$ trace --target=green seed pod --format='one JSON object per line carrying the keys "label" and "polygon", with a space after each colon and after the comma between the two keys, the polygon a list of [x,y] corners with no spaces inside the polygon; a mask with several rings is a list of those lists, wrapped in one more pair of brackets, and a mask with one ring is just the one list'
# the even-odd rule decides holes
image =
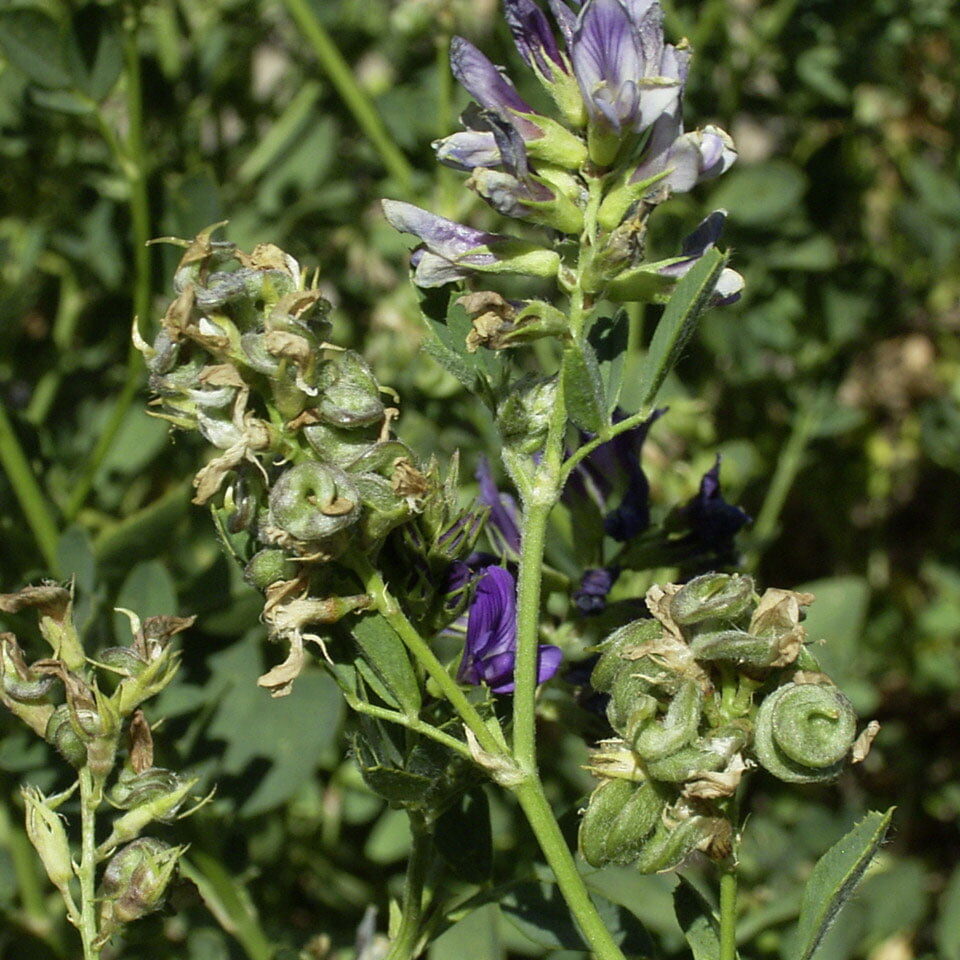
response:
{"label": "green seed pod", "polygon": [[129,843],[113,856],[104,870],[99,898],[101,902],[101,926],[108,930],[144,916],[160,908],[178,860],[185,848],[174,847],[154,838],[142,838]]}
{"label": "green seed pod", "polygon": [[103,651],[97,658],[99,662],[110,669],[103,672],[104,687],[109,690],[113,690],[122,677],[138,677],[148,666],[146,660],[130,647],[112,647]]}
{"label": "green seed pod", "polygon": [[768,668],[776,664],[782,655],[779,637],[761,638],[740,630],[722,630],[698,635],[689,644],[697,660],[705,661],[719,661],[730,662],[747,667]]}
{"label": "green seed pod", "polygon": [[629,740],[628,731],[635,731],[654,719],[657,713],[658,702],[649,692],[651,688],[647,679],[634,672],[634,665],[624,662],[625,669],[616,677],[611,690],[611,697],[606,710],[608,719],[615,730]]}
{"label": "green seed pod", "polygon": [[376,473],[390,478],[393,471],[394,465],[398,459],[413,460],[414,456],[409,447],[401,441],[395,439],[375,443],[363,450],[357,458],[349,464],[348,469],[353,473]]}
{"label": "green seed pod", "polygon": [[746,733],[738,727],[725,727],[718,730],[694,744],[689,745],[666,757],[645,763],[647,772],[652,779],[667,782],[681,783],[695,778],[702,773],[723,770],[736,753],[745,746],[747,739]]}
{"label": "green seed pod", "polygon": [[610,691],[616,677],[627,663],[621,655],[629,648],[655,639],[661,635],[662,629],[657,620],[643,619],[634,621],[620,628],[610,635],[600,646],[601,656],[593,670],[590,683],[594,690],[605,693]]}
{"label": "green seed pod", "polygon": [[698,683],[687,679],[670,702],[662,722],[648,722],[632,736],[628,737],[635,751],[645,760],[657,760],[672,754],[692,741],[696,735],[701,720],[702,694]]}
{"label": "green seed pod", "polygon": [[787,782],[818,782],[834,779],[841,771],[843,763],[856,738],[856,715],[851,703],[839,689],[831,684],[807,683],[788,683],[776,689],[763,700],[756,716],[755,751],[759,762],[776,777]]}
{"label": "green seed pod", "polygon": [[662,821],[662,815],[666,805],[653,782],[647,781],[636,788],[626,802],[609,832],[607,850],[610,861],[624,865],[632,863],[640,856],[647,838]]}
{"label": "green seed pod", "polygon": [[710,573],[695,578],[683,586],[671,599],[669,606],[671,616],[678,625],[685,626],[716,618],[731,621],[745,614],[752,605],[754,593],[754,584],[751,577],[746,576]]}
{"label": "green seed pod", "polygon": [[380,426],[357,427],[350,429],[324,424],[311,424],[304,427],[302,432],[308,443],[320,459],[334,464],[345,469],[358,460],[367,450],[378,442],[380,433]]}
{"label": "green seed pod", "polygon": [[[128,770],[122,771],[117,782],[109,792],[108,797],[111,804],[119,809],[128,810],[150,802],[175,791],[182,783],[181,778],[172,771],[161,768],[150,767],[137,775]],[[164,819],[171,819],[177,810],[166,811]]]}
{"label": "green seed pod", "polygon": [[270,507],[272,516],[277,525],[299,540],[308,541],[324,539],[356,522],[360,514],[360,495],[353,481],[341,469],[314,462],[292,466],[276,481],[270,493]]}
{"label": "green seed pod", "polygon": [[673,826],[662,823],[644,846],[635,866],[642,873],[666,872],[677,868],[695,850],[707,849],[708,854],[721,858],[729,849],[729,840],[732,832],[729,823],[723,819],[694,815]]}
{"label": "green seed pod", "polygon": [[254,555],[244,568],[243,577],[248,584],[259,590],[263,591],[272,584],[279,581],[293,579],[297,574],[298,566],[283,550],[267,548],[260,551]]}
{"label": "green seed pod", "polygon": [[361,525],[366,543],[374,543],[380,541],[394,528],[409,518],[411,511],[407,501],[396,494],[390,481],[376,473],[351,474],[364,508]]}
{"label": "green seed pod", "polygon": [[354,351],[345,351],[336,355],[321,366],[317,381],[320,397],[316,409],[323,420],[332,425],[349,428],[367,425],[381,421],[384,415],[384,406],[380,398],[379,384],[366,361]]}
{"label": "green seed pod", "polygon": [[71,852],[62,819],[48,803],[47,798],[35,787],[21,787],[21,793],[24,799],[26,814],[26,830],[29,840],[36,850],[53,885],[61,890],[66,889],[73,876]]}
{"label": "green seed pod", "polygon": [[67,704],[63,704],[55,709],[48,722],[45,734],[45,738],[73,767],[78,768],[83,767],[87,760],[87,750],[85,742],[78,736],[71,721],[70,709]]}
{"label": "green seed pod", "polygon": [[599,867],[609,862],[611,858],[608,846],[611,831],[619,815],[637,787],[629,780],[604,780],[592,793],[579,827],[579,848],[585,860],[593,866]]}

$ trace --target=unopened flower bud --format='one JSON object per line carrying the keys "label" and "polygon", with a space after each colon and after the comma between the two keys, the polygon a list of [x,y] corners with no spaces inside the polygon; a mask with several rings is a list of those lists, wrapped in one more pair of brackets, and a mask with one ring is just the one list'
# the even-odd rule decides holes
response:
{"label": "unopened flower bud", "polygon": [[294,579],[297,572],[297,564],[287,556],[286,551],[268,548],[260,551],[253,556],[244,569],[243,576],[245,581],[255,588],[262,591],[275,582]]}
{"label": "unopened flower bud", "polygon": [[48,803],[47,798],[35,787],[22,787],[21,792],[26,808],[26,831],[31,843],[36,850],[53,885],[61,890],[67,887],[73,875],[70,850],[64,826],[60,816]]}
{"label": "unopened flower bud", "polygon": [[555,409],[557,386],[557,379],[552,377],[539,380],[524,379],[515,384],[500,405],[497,414],[498,424],[505,444],[521,453],[533,453],[543,445],[549,428],[549,423]]}
{"label": "unopened flower bud", "polygon": [[274,522],[297,539],[305,541],[320,540],[348,527],[360,518],[360,495],[354,482],[341,469],[314,462],[293,466],[279,477],[270,492],[270,507]]}

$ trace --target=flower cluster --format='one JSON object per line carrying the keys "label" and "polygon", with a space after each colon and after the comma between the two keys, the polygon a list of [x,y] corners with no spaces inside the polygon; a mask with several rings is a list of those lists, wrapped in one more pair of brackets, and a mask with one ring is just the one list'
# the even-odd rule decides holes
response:
{"label": "flower cluster", "polygon": [[[662,10],[656,0],[588,0],[576,13],[562,0],[549,2],[559,36],[535,0],[505,0],[505,14],[519,53],[556,104],[559,119],[537,111],[522,98],[505,73],[467,40],[455,37],[450,49],[453,74],[476,101],[463,116],[464,129],[433,144],[440,162],[471,174],[466,184],[500,214],[576,237],[587,227],[599,226],[589,270],[582,271],[578,281],[585,293],[611,299],[665,301],[675,283],[717,240],[725,218],[722,210],[710,215],[684,243],[680,257],[643,263],[645,222],[653,208],[672,194],[688,191],[701,181],[721,175],[735,162],[736,152],[729,136],[715,125],[684,133],[681,103],[691,58],[686,42],[674,46],[664,41]],[[412,259],[415,283],[427,289],[483,273],[507,273],[556,278],[566,287],[570,269],[556,248],[464,226],[404,202],[385,200],[384,211],[393,227],[420,239]],[[720,275],[714,294],[715,303],[737,299],[743,280],[729,268]]]}
{"label": "flower cluster", "polygon": [[800,611],[814,600],[812,595],[771,588],[758,597],[751,577],[710,573],[681,585],[654,586],[647,594],[647,605],[654,619],[637,620],[615,631],[600,647],[601,655],[590,680],[595,689],[609,696],[606,714],[617,736],[594,749],[590,766],[601,781],[589,800],[580,828],[580,848],[590,864],[632,863],[645,872],[672,870],[696,849],[717,860],[730,854],[733,828],[726,809],[746,770],[758,764],[787,782],[818,782],[836,778],[847,760],[862,761],[879,726],[873,722],[857,737],[855,713],[849,701],[822,671],[806,644]]}

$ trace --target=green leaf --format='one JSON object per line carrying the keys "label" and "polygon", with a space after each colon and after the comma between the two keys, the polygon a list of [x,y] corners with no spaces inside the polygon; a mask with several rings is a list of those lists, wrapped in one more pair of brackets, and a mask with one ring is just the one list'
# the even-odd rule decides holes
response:
{"label": "green leaf", "polygon": [[879,849],[888,829],[894,808],[890,808],[885,813],[871,812],[822,856],[816,865],[806,885],[798,925],[792,960],[808,960],[816,951],[844,904],[850,897]]}
{"label": "green leaf", "polygon": [[729,210],[732,221],[754,227],[774,227],[798,207],[807,186],[807,179],[797,167],[787,161],[775,160],[738,169],[724,178],[712,195],[711,206]]}
{"label": "green leaf", "polygon": [[488,399],[490,391],[490,382],[499,379],[503,365],[499,355],[482,348],[471,354],[467,349],[466,338],[473,328],[469,317],[464,308],[455,302],[460,295],[457,291],[448,295],[438,290],[421,290],[421,310],[430,332],[424,343],[424,349],[432,356],[467,389]]}
{"label": "green leaf", "polygon": [[129,565],[143,558],[155,555],[162,550],[176,532],[177,521],[187,510],[190,497],[190,484],[186,483],[175,487],[159,499],[111,527],[106,528],[94,542],[95,552],[100,565]]}
{"label": "green leaf", "polygon": [[941,900],[939,914],[935,929],[935,939],[938,955],[945,960],[960,960],[960,865],[952,873]]}
{"label": "green leaf", "polygon": [[606,413],[610,415],[619,402],[622,383],[622,376],[628,342],[629,325],[627,312],[620,308],[613,317],[600,317],[591,326],[587,338],[595,354],[606,397]]}
{"label": "green leaf", "polygon": [[328,766],[335,758],[345,707],[339,689],[332,678],[316,670],[306,669],[298,678],[289,697],[271,700],[267,692],[256,685],[256,678],[264,669],[260,649],[262,630],[256,629],[247,633],[243,639],[206,660],[212,674],[207,686],[209,702],[217,704],[215,715],[207,730],[208,738],[223,740],[227,745],[220,764],[223,774],[242,776],[250,763],[260,758],[270,763],[267,773],[260,776],[241,809],[243,816],[253,816],[275,808],[290,799],[320,766]]}
{"label": "green leaf", "polygon": [[383,616],[378,613],[368,613],[351,620],[351,634],[362,652],[364,660],[374,674],[379,679],[390,696],[387,702],[391,706],[396,706],[409,716],[417,716],[422,702],[420,687],[403,642]]}
{"label": "green leaf", "polygon": [[222,866],[216,858],[198,849],[193,849],[189,857],[182,857],[179,862],[179,872],[195,884],[205,904],[224,930],[235,938],[240,943],[250,960],[271,960],[274,954],[274,948],[260,925],[256,908],[244,885]]}
{"label": "green leaf", "polygon": [[66,48],[67,33],[64,27],[47,15],[37,10],[29,9],[0,10],[0,48],[12,64],[23,72],[33,82],[52,89],[71,87],[73,80],[68,63]]}
{"label": "green leaf", "polygon": [[484,884],[492,873],[493,859],[492,833],[488,800],[483,788],[479,788],[464,794],[435,821],[433,835],[437,850],[444,861],[457,878],[469,883]]}
{"label": "green leaf", "polygon": [[693,955],[694,960],[718,960],[720,953],[719,924],[712,908],[690,882],[681,876],[678,885],[674,891],[674,906],[677,919]]}
{"label": "green leaf", "polygon": [[700,315],[706,310],[718,279],[726,262],[726,256],[712,248],[699,260],[679,282],[657,326],[641,371],[640,409],[651,406],[665,378],[677,362],[683,350],[693,333]]}
{"label": "green leaf", "polygon": [[569,415],[575,425],[590,433],[598,433],[606,423],[606,397],[596,357],[592,347],[586,339],[570,344],[565,348],[562,372],[564,397]]}

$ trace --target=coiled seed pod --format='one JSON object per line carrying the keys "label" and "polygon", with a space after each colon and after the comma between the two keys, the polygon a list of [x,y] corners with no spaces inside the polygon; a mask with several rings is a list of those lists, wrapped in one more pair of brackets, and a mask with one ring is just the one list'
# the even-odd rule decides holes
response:
{"label": "coiled seed pod", "polygon": [[354,482],[340,469],[319,463],[309,462],[292,467],[279,477],[270,492],[270,508],[274,521],[296,539],[306,541],[321,540],[353,524],[360,518],[360,497]]}
{"label": "coiled seed pod", "polygon": [[316,409],[324,421],[335,426],[346,427],[364,426],[381,421],[384,415],[384,406],[380,398],[379,384],[366,361],[358,354],[352,351],[344,351],[325,363],[320,369],[317,384],[321,397]]}
{"label": "coiled seed pod", "polygon": [[733,757],[746,743],[747,737],[744,731],[738,727],[726,727],[717,730],[709,736],[704,737],[698,742],[685,747],[662,759],[650,761],[646,764],[647,773],[656,780],[677,783],[681,783],[694,778],[701,773],[718,771],[724,769]]}
{"label": "coiled seed pod", "polygon": [[662,815],[666,805],[654,784],[648,781],[635,787],[610,829],[607,842],[608,861],[625,865],[635,862],[640,856],[648,837],[662,821]]}
{"label": "coiled seed pod", "polygon": [[45,739],[75,768],[81,768],[87,761],[87,751],[86,744],[76,733],[71,722],[70,709],[67,704],[63,704],[55,709],[48,722],[45,735]]}
{"label": "coiled seed pod", "polygon": [[277,549],[264,549],[254,555],[244,569],[243,577],[246,582],[255,588],[262,591],[277,581],[294,579],[297,572],[297,564],[287,556],[284,551]]}
{"label": "coiled seed pod", "polygon": [[759,762],[770,772],[781,780],[798,783],[827,781],[836,777],[856,738],[856,715],[851,703],[839,689],[831,684],[791,682],[779,687],[766,697],[761,704],[756,717],[755,750]]}
{"label": "coiled seed pod", "polygon": [[590,682],[595,691],[606,693],[610,691],[615,679],[625,664],[622,654],[629,648],[657,638],[662,634],[660,624],[654,620],[645,619],[634,621],[618,629],[607,638],[601,646],[601,656],[593,670]]}
{"label": "coiled seed pod", "polygon": [[661,824],[643,847],[635,865],[641,873],[665,872],[677,868],[693,851],[706,849],[709,854],[719,859],[728,852],[732,832],[729,822],[721,818],[693,815],[675,825]]}
{"label": "coiled seed pod", "polygon": [[101,907],[101,925],[109,929],[116,924],[126,923],[151,913],[162,906],[164,895],[183,848],[175,848],[155,838],[142,838],[133,841],[120,849],[109,861],[103,875],[100,893]]}
{"label": "coiled seed pod", "polygon": [[676,623],[682,626],[690,625],[716,618],[722,618],[728,621],[733,620],[746,612],[751,605],[754,593],[754,584],[752,578],[745,576],[710,573],[695,578],[683,586],[669,601],[670,614]]}
{"label": "coiled seed pod", "polygon": [[635,791],[635,784],[627,779],[603,780],[590,796],[588,805],[580,824],[579,835],[579,846],[584,859],[593,866],[599,867],[611,861],[608,846],[612,828],[625,805]]}
{"label": "coiled seed pod", "polygon": [[686,681],[671,701],[662,722],[647,723],[631,737],[628,731],[635,752],[643,759],[649,761],[660,759],[671,755],[692,741],[696,735],[701,718],[702,694],[698,684],[693,681]]}
{"label": "coiled seed pod", "polygon": [[[169,795],[181,785],[181,778],[172,771],[161,768],[151,767],[135,775],[127,771],[122,772],[117,782],[109,792],[109,799],[112,805],[120,809],[127,810],[146,804],[162,796]],[[176,809],[166,812],[166,818],[171,820],[176,811]]]}

